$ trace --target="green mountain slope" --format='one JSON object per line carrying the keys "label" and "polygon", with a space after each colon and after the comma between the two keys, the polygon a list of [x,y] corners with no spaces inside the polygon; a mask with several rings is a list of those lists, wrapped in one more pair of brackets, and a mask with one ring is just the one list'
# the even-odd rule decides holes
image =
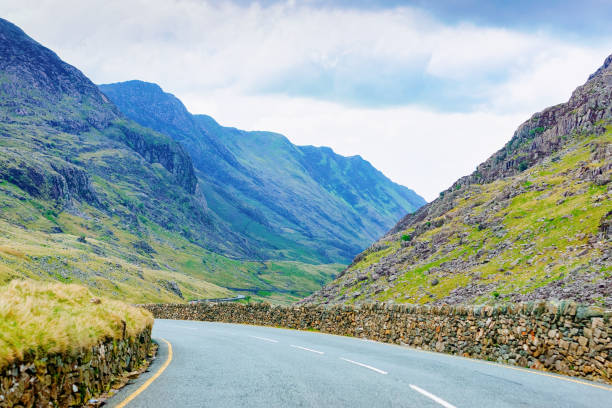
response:
{"label": "green mountain slope", "polygon": [[536,114],[520,126],[506,146],[477,168],[475,172],[458,180],[436,200],[404,218],[385,236],[357,257],[338,279],[303,302],[310,303],[329,303],[383,301],[438,304],[466,302],[521,301],[539,299],[570,299],[612,306],[612,183],[612,55],[583,86],[576,89],[567,103],[554,106]]}
{"label": "green mountain slope", "polygon": [[258,249],[261,259],[277,259],[296,260],[313,263],[349,262],[352,257],[380,236],[407,212],[412,212],[426,202],[411,190],[392,182],[359,156],[345,157],[335,154],[331,149],[308,146],[294,146],[284,135],[268,132],[249,132],[222,126],[206,115],[191,115],[177,98],[164,92],[157,85],[138,81],[131,81],[116,84],[101,85],[100,89],[130,118],[143,125],[164,133],[181,143],[190,154],[210,210],[229,224],[232,230],[240,232]]}
{"label": "green mountain slope", "polygon": [[37,43],[8,21],[0,19],[0,282],[20,277],[82,283],[101,293],[131,301],[168,301],[231,296],[227,286],[250,290],[253,294],[284,302],[299,298],[318,288],[338,271],[338,265],[312,267],[289,262],[241,262],[230,258],[255,258],[258,249],[240,234],[233,231],[207,208],[191,159],[182,146],[171,138],[127,119],[80,71],[62,61],[51,51]]}

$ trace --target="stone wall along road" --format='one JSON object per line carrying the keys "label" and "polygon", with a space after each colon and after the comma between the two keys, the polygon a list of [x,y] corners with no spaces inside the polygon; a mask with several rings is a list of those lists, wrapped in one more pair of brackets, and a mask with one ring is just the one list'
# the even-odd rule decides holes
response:
{"label": "stone wall along road", "polygon": [[83,406],[93,397],[99,395],[108,390],[114,377],[133,370],[143,363],[149,352],[151,345],[151,327],[148,327],[137,336],[120,339],[108,339],[91,348],[72,351],[74,352],[48,355],[38,355],[34,352],[0,369],[0,408],[11,407]]}
{"label": "stone wall along road", "polygon": [[183,320],[196,320],[282,327],[303,330],[315,330],[332,334],[365,338],[378,341],[405,345],[421,349],[475,358],[612,383],[612,312],[594,306],[584,306],[571,302],[530,302],[513,305],[485,306],[429,306],[370,304],[358,306],[274,306],[266,304],[150,304],[142,306],[152,312],[156,318]]}

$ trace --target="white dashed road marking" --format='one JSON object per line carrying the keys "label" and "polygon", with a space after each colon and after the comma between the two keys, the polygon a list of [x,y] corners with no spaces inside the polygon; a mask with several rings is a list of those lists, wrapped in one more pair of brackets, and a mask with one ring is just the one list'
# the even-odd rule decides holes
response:
{"label": "white dashed road marking", "polygon": [[300,349],[315,353],[320,354],[324,354],[324,352],[300,346],[295,345],[291,345],[291,347]]}
{"label": "white dashed road marking", "polygon": [[248,336],[250,337],[265,341],[271,342],[274,343],[278,343],[278,340],[271,339],[263,337],[253,336]]}
{"label": "white dashed road marking", "polygon": [[340,358],[340,359],[362,367],[364,367],[384,375],[388,374],[388,372],[384,371],[374,367],[358,362],[348,359],[344,358]]}
{"label": "white dashed road marking", "polygon": [[415,385],[411,384],[410,383],[410,388],[433,400],[441,405],[446,408],[456,408],[455,406],[451,404],[431,393]]}

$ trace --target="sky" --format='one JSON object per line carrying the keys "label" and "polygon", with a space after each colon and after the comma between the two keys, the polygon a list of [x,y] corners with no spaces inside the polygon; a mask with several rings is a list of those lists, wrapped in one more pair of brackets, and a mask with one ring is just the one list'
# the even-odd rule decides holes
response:
{"label": "sky", "polygon": [[0,14],[99,84],[138,79],[156,83],[183,101],[191,113],[212,115],[220,124],[248,130],[266,130],[282,133],[297,145],[328,146],[341,155],[360,155],[394,181],[411,188],[430,201],[462,175],[467,175],[511,138],[515,129],[535,112],[568,99],[573,89],[586,81],[612,51],[611,0],[554,1],[400,0],[279,1],[129,0],[1,0]]}

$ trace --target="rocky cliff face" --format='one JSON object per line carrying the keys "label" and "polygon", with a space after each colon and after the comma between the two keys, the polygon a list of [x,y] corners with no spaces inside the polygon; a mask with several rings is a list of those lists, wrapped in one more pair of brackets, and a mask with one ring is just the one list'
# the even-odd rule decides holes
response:
{"label": "rocky cliff face", "polygon": [[189,156],[171,139],[161,135],[145,137],[146,131],[137,128],[124,119],[119,111],[81,71],[61,60],[55,53],[39,44],[10,22],[0,19],[0,104],[1,116],[8,122],[31,125],[36,124],[71,134],[80,134],[92,129],[103,130],[115,125],[124,133],[122,139],[151,163],[159,163],[176,176],[178,183],[192,193],[195,191],[196,180]]}
{"label": "rocky cliff face", "polygon": [[528,300],[540,298],[567,298],[612,306],[612,283],[610,276],[612,258],[608,224],[612,205],[610,185],[612,166],[612,55],[584,84],[576,89],[567,103],[554,106],[536,114],[520,126],[506,146],[480,165],[474,173],[458,180],[437,199],[403,218],[388,234],[357,257],[339,279],[305,301],[319,303],[358,302],[377,300],[417,303],[491,302],[505,300]]}
{"label": "rocky cliff face", "polygon": [[140,127],[128,122],[116,122],[115,124],[120,130],[122,134],[120,137],[127,145],[142,156],[148,163],[159,163],[167,170],[174,175],[179,185],[183,187],[190,195],[196,193],[197,180],[193,166],[190,158],[181,145],[157,134],[149,129]]}
{"label": "rocky cliff face", "polygon": [[[9,183],[24,193],[23,200],[40,199],[51,207],[45,210],[48,218],[66,211],[82,214],[81,205],[90,205],[99,211],[121,217],[125,228],[142,232],[142,216],[166,229],[179,233],[203,246],[237,256],[252,256],[249,244],[227,229],[207,210],[190,157],[181,145],[168,136],[141,126],[123,116],[115,105],[79,70],[61,60],[55,53],[39,44],[10,22],[0,18],[0,183]],[[15,215],[18,211],[9,209],[7,215]]]}
{"label": "rocky cliff face", "polygon": [[412,211],[424,204],[424,200],[408,188],[393,183],[361,157],[342,157],[330,149],[310,146],[295,146],[284,136],[269,132],[249,132],[221,126],[213,119],[204,115],[191,115],[177,98],[164,92],[158,85],[137,81],[102,85],[100,89],[131,119],[164,133],[181,142],[190,154],[211,211],[260,249],[261,257],[271,259],[289,259],[318,263],[347,262],[370,242],[380,236],[407,211]]}
{"label": "rocky cliff face", "polygon": [[[16,26],[0,18],[0,91],[2,95],[0,105],[14,115],[22,119],[36,116],[54,127],[70,132],[86,131],[89,127],[104,128],[119,115],[118,111],[79,70],[59,59],[57,55],[50,50],[41,46]],[[54,116],[38,115],[51,109],[55,111]]]}
{"label": "rocky cliff face", "polygon": [[0,178],[16,185],[31,195],[40,198],[57,201],[65,204],[72,197],[82,200],[88,203],[97,203],[97,197],[92,185],[88,174],[85,170],[59,159],[51,161],[47,157],[33,151],[28,158],[24,159],[18,150],[7,148],[0,148]]}

